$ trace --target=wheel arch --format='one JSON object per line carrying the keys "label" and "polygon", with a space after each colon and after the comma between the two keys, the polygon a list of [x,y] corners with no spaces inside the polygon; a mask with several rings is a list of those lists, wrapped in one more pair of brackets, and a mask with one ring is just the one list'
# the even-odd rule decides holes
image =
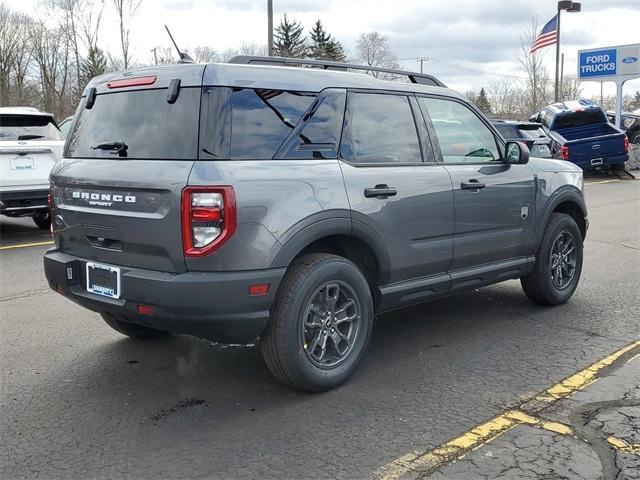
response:
{"label": "wheel arch", "polygon": [[556,193],[555,193],[549,201],[545,210],[538,236],[538,244],[541,242],[544,229],[553,213],[563,213],[572,217],[576,222],[579,228],[583,240],[585,239],[588,228],[587,211],[583,196],[577,189],[570,188],[566,188]]}

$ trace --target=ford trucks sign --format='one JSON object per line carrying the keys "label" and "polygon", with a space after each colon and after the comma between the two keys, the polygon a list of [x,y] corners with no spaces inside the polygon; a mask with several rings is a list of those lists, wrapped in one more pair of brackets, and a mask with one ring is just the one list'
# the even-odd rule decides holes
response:
{"label": "ford trucks sign", "polygon": [[587,81],[624,81],[633,78],[640,77],[640,44],[625,45],[586,50],[582,50],[578,52],[578,75],[579,79]]}
{"label": "ford trucks sign", "polygon": [[616,75],[617,67],[617,49],[607,49],[605,50],[598,50],[585,52],[581,52],[579,58],[579,70],[580,78]]}

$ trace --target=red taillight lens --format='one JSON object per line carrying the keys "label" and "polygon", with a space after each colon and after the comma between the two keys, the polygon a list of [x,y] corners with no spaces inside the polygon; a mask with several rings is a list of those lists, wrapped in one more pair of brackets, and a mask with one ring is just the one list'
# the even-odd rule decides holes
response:
{"label": "red taillight lens", "polygon": [[107,82],[107,88],[111,89],[118,88],[130,87],[135,86],[145,86],[154,84],[156,80],[156,76],[146,76],[144,77],[137,77],[129,78]]}
{"label": "red taillight lens", "polygon": [[628,137],[625,136],[624,139],[624,152],[627,153],[629,149],[629,141]]}
{"label": "red taillight lens", "polygon": [[231,237],[235,231],[237,223],[236,212],[236,203],[234,189],[229,186],[219,186],[217,187],[188,187],[183,190],[182,197],[182,231],[184,252],[185,256],[196,257],[206,255],[219,247]]}
{"label": "red taillight lens", "polygon": [[569,147],[567,146],[561,146],[560,149],[560,159],[567,160],[569,159]]}

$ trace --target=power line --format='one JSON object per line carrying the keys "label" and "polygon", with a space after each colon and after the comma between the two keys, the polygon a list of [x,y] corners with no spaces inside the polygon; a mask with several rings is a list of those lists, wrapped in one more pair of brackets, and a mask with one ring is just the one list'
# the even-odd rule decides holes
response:
{"label": "power line", "polygon": [[423,61],[421,62],[427,61],[446,67],[485,75],[489,75],[501,77],[506,77],[515,79],[520,80],[529,80],[525,77],[505,74],[494,73],[470,68],[436,59],[432,57],[423,56],[421,57],[410,57],[398,59],[400,61],[412,60]]}

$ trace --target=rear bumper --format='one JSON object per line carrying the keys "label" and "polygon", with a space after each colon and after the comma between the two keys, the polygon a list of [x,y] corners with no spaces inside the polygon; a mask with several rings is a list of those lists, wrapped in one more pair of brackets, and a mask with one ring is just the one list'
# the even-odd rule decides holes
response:
{"label": "rear bumper", "polygon": [[[249,343],[262,333],[268,322],[270,308],[285,272],[285,268],[234,272],[189,272],[177,274],[125,267],[121,267],[121,295],[119,299],[113,299],[86,292],[85,260],[51,248],[45,253],[44,260],[45,275],[51,288],[84,307],[100,313],[105,312],[126,321],[178,333],[182,333],[227,343]],[[252,284],[270,284],[267,296],[249,296],[249,288]],[[154,315],[144,315],[137,312],[138,304],[153,306]]]}
{"label": "rear bumper", "polygon": [[593,164],[593,159],[575,161],[571,159],[568,159],[584,170],[588,170],[625,163],[628,159],[628,154],[619,154],[617,155],[613,155],[605,156],[601,157],[602,163]]}
{"label": "rear bumper", "polygon": [[0,191],[0,213],[27,213],[31,211],[44,210],[48,209],[48,199],[49,189],[40,189],[38,190]]}

